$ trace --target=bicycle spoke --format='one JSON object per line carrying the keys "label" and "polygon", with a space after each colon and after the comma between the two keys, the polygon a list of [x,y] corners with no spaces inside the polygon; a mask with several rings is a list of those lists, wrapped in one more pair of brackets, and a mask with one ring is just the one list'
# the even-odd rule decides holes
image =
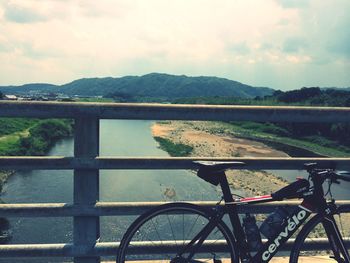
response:
{"label": "bicycle spoke", "polygon": [[188,239],[190,235],[189,235],[192,231],[198,220],[199,216],[198,214],[197,217],[195,221],[193,223],[189,231],[186,236],[186,239]]}
{"label": "bicycle spoke", "polygon": [[172,225],[170,221],[169,214],[167,214],[167,218],[170,226],[173,238],[174,238],[175,244],[177,247],[177,244],[174,232]]}
{"label": "bicycle spoke", "polygon": [[[311,262],[317,262],[322,259],[331,261],[333,258],[334,262],[345,262],[343,254],[336,244],[333,249],[324,227],[323,220],[325,219],[314,217],[316,218],[309,220],[312,222],[308,228],[302,230],[301,233],[300,240],[298,240],[299,236],[295,242],[297,244],[295,248],[297,252],[291,253],[294,254],[292,263],[297,262],[299,257],[310,257]],[[323,239],[324,248],[318,248],[310,251],[309,246],[316,246],[317,247],[320,241],[320,238],[324,238]],[[338,218],[335,218],[338,226],[342,222],[338,222]],[[345,234],[343,230],[342,232],[343,236]]]}
{"label": "bicycle spoke", "polygon": [[224,237],[222,234],[222,236],[216,239],[212,242],[209,244],[214,244],[218,241],[222,239]]}
{"label": "bicycle spoke", "polygon": [[185,244],[185,231],[184,216],[185,216],[183,212],[182,217],[182,228],[183,232],[182,230],[183,234],[182,232],[183,236],[183,247]]}
{"label": "bicycle spoke", "polygon": [[152,218],[151,220],[150,220],[156,232],[159,239],[159,242],[160,240],[162,245],[162,240],[159,233],[157,228]]}
{"label": "bicycle spoke", "polygon": [[[232,259],[234,243],[230,240],[229,229],[221,220],[211,234],[216,238],[207,237],[203,244],[210,250],[203,250],[203,246],[188,246],[188,242],[190,242],[209,221],[209,215],[200,208],[194,205],[181,203],[183,204],[168,204],[163,206],[165,209],[154,210],[154,214],[142,216],[132,225],[133,228],[129,232],[130,237],[126,238],[127,242],[123,242],[122,247],[118,250],[121,255],[117,256],[120,261],[117,263],[122,263],[126,260],[160,260],[166,262],[172,261],[177,262],[183,262],[202,263],[212,261],[214,258],[219,257]],[[132,242],[141,240],[141,245],[148,243],[150,247],[145,253],[136,249],[138,244]],[[221,239],[221,237],[227,241],[223,244],[228,248],[224,248],[225,254],[216,250],[222,251],[222,247],[210,244],[218,242],[214,239]]]}
{"label": "bicycle spoke", "polygon": [[[137,241],[141,241],[139,242],[145,241],[149,241],[153,247],[158,247],[159,245],[155,243],[152,239],[148,237],[148,235],[143,232],[145,231],[138,230],[140,237],[141,235],[141,240],[135,240]],[[132,241],[131,239],[130,246],[133,247],[137,247],[133,245]],[[171,258],[171,255],[170,254],[166,254],[167,257],[170,258]],[[163,243],[161,239],[160,236],[159,236],[161,243],[162,245]]]}

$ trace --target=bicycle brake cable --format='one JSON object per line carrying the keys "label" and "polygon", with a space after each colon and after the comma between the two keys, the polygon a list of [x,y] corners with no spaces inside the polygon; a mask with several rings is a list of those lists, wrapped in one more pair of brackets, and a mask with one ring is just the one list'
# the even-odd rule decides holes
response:
{"label": "bicycle brake cable", "polygon": [[236,194],[230,194],[233,196],[240,198],[245,198],[243,196]]}
{"label": "bicycle brake cable", "polygon": [[220,205],[220,204],[224,199],[223,195],[220,200],[216,203],[216,205]]}
{"label": "bicycle brake cable", "polygon": [[333,196],[331,191],[331,187],[332,183],[331,179],[328,179],[328,188],[326,193],[325,196],[329,195],[332,200],[333,200]]}

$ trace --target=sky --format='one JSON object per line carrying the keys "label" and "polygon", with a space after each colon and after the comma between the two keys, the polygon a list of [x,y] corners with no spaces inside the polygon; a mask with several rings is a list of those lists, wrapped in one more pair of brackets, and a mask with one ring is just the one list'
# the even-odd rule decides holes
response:
{"label": "sky", "polygon": [[41,83],[64,84],[80,78],[101,77],[119,77],[127,75],[142,75],[154,72],[193,76],[214,76],[227,78],[251,85],[286,90],[315,86],[326,87],[350,87],[350,0],[97,0],[0,0],[0,85],[18,85],[28,83]]}

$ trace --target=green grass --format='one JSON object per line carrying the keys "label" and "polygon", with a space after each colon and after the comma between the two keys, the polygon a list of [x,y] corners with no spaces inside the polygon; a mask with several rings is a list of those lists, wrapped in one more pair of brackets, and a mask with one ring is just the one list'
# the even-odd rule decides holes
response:
{"label": "green grass", "polygon": [[0,156],[9,155],[18,155],[20,146],[20,136],[16,134],[12,134],[14,135],[8,135],[1,138],[0,143]]}
{"label": "green grass", "polygon": [[27,129],[33,126],[39,122],[39,120],[38,119],[24,118],[0,118],[0,137],[22,131]]}
{"label": "green grass", "polygon": [[44,155],[56,141],[60,139],[71,135],[72,131],[72,122],[69,120],[62,120],[51,119],[39,121],[29,129],[25,130],[1,137],[0,138],[0,156],[27,155]]}
{"label": "green grass", "polygon": [[97,102],[101,103],[114,102],[114,99],[110,98],[80,98],[76,101],[81,102]]}
{"label": "green grass", "polygon": [[[318,137],[314,136],[310,138],[292,138],[281,135],[288,135],[288,131],[280,130],[278,126],[275,131],[273,125],[270,127],[263,123],[234,123],[217,123],[214,127],[210,128],[210,133],[225,133],[232,134],[244,138],[261,141],[268,143],[277,143],[296,147],[310,151],[320,155],[331,157],[345,157],[350,156],[350,149],[346,147],[338,145],[336,143],[327,141],[322,137]],[[278,134],[269,133],[273,131]],[[321,143],[322,140],[325,143]]]}
{"label": "green grass", "polygon": [[266,133],[273,134],[281,136],[289,137],[292,135],[291,134],[288,130],[278,126],[272,123],[261,123],[246,121],[244,122],[232,122],[230,123],[245,129],[250,130],[254,130],[255,132],[262,133]]}
{"label": "green grass", "polygon": [[40,122],[31,128],[29,130],[29,136],[20,139],[20,150],[23,155],[45,155],[46,153],[59,139],[70,136],[72,133],[72,124],[70,120],[49,119]]}
{"label": "green grass", "polygon": [[189,156],[191,153],[193,149],[191,146],[179,143],[174,143],[168,139],[163,138],[159,137],[154,137],[154,138],[159,144],[161,149],[162,149],[169,153],[170,156],[175,157],[180,157]]}

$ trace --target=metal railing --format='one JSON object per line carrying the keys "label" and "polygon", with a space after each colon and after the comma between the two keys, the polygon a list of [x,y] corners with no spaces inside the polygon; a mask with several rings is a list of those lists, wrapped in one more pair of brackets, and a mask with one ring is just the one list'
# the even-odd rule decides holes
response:
{"label": "metal railing", "polygon": [[[147,158],[99,157],[99,119],[164,120],[196,120],[239,121],[243,120],[263,122],[295,122],[328,123],[337,122],[350,123],[350,108],[312,107],[278,107],[256,106],[202,106],[180,105],[140,104],[84,103],[32,102],[16,102],[0,101],[0,117],[68,118],[75,120],[74,143],[74,157],[61,157],[57,156],[43,157],[0,157],[0,169],[46,169],[58,170],[63,169],[74,170],[73,203],[21,204],[0,204],[0,217],[73,217],[73,243],[61,244],[40,244],[0,245],[0,257],[48,257],[52,256],[67,257],[74,257],[74,262],[100,262],[100,256],[116,255],[118,243],[98,242],[99,234],[99,216],[111,216],[139,214],[160,203],[123,203],[99,202],[99,169],[194,169],[193,161],[198,159],[241,161],[246,163],[245,169],[302,169],[305,162],[316,161],[322,166],[336,165],[337,169],[350,169],[350,158],[176,158]],[[246,208],[258,213],[269,213],[275,208],[273,203]],[[214,204],[208,202],[200,202],[201,205],[209,206]],[[341,201],[338,203],[350,205],[350,201]],[[294,202],[288,202],[289,205],[298,205]]]}

